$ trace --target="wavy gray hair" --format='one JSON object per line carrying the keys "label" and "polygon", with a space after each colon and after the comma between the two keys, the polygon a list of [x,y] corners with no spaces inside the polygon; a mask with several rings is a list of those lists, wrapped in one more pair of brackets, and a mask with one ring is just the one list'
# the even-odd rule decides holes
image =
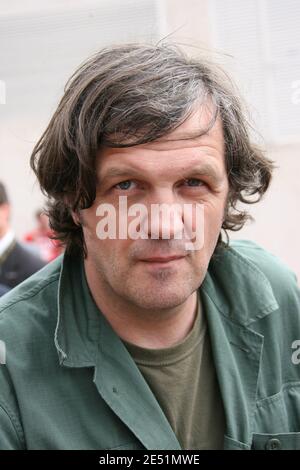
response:
{"label": "wavy gray hair", "polygon": [[[48,197],[48,213],[51,226],[68,251],[85,247],[81,226],[75,224],[70,211],[77,212],[92,205],[95,198],[96,177],[95,172],[95,161],[99,146],[127,147],[156,140],[182,124],[198,106],[205,105],[210,99],[214,110],[209,127],[199,132],[206,133],[219,115],[222,121],[225,143],[225,157],[229,186],[229,190],[225,216],[222,227],[227,235],[226,230],[239,230],[250,217],[248,213],[237,208],[238,202],[249,203],[257,202],[268,188],[274,163],[265,157],[262,151],[250,141],[248,122],[235,86],[223,70],[207,60],[188,57],[178,46],[171,44],[148,45],[142,44],[128,44],[104,49],[93,56],[76,71],[66,84],[65,92],[48,126],[32,152],[31,165],[37,176],[42,190]],[[220,234],[218,244],[223,242]],[[252,195],[257,195],[255,202]]]}

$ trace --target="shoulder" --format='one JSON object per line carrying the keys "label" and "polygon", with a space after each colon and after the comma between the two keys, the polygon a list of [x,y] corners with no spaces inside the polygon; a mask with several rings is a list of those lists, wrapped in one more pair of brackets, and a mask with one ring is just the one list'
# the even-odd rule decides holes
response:
{"label": "shoulder", "polygon": [[29,335],[33,333],[32,329],[43,322],[47,323],[46,319],[55,316],[57,309],[57,293],[62,257],[59,257],[13,289],[0,299],[0,339],[4,340],[5,333],[16,337],[18,333],[26,335],[26,330]]}
{"label": "shoulder", "polygon": [[[61,260],[57,259],[10,291],[0,301],[0,346],[2,346],[2,365],[0,365],[0,420],[2,428],[0,447],[25,448],[25,439],[20,414],[20,404],[29,398],[28,391],[31,384],[41,376],[43,370],[48,370],[48,366],[57,356],[54,344],[54,333],[57,320],[57,294],[60,272]],[[7,442],[3,441],[6,436]]]}
{"label": "shoulder", "polygon": [[275,280],[278,276],[281,280],[282,276],[287,277],[293,281],[297,282],[297,277],[296,275],[287,264],[286,264],[277,256],[271,252],[254,242],[249,240],[242,239],[240,240],[231,240],[229,246],[235,251],[252,263],[264,272],[267,277]]}
{"label": "shoulder", "polygon": [[299,287],[297,284],[297,277],[293,270],[277,256],[261,246],[254,242],[249,240],[231,240],[229,244],[230,249],[238,255],[246,260],[248,264],[261,272],[270,284],[277,300],[281,300],[282,296],[286,298],[290,297],[298,299],[300,305],[300,292]]}

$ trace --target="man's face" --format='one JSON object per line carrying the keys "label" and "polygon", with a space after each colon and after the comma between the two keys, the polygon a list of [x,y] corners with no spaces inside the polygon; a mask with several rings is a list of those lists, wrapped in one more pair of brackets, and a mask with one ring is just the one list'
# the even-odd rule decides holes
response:
{"label": "man's face", "polygon": [[[136,308],[153,309],[173,308],[185,302],[188,298],[201,284],[204,278],[221,229],[228,191],[228,183],[224,158],[224,143],[221,123],[219,119],[209,133],[200,137],[183,141],[182,136],[194,135],[197,129],[205,127],[211,118],[211,113],[204,109],[196,112],[188,120],[167,136],[154,142],[126,148],[103,148],[99,151],[97,163],[98,184],[95,201],[91,207],[80,212],[88,255],[86,261],[86,268],[95,272],[100,291],[104,291],[117,301]],[[152,204],[177,204],[201,205],[204,211],[204,243],[201,249],[186,250],[184,241],[174,237],[175,231],[170,231],[170,239],[163,239],[161,235],[164,222],[158,218],[159,238],[137,239],[99,239],[96,233],[96,228],[100,218],[96,214],[97,207],[104,203],[113,205],[118,215],[119,196],[126,196],[127,206],[139,203],[147,208],[150,215]]]}

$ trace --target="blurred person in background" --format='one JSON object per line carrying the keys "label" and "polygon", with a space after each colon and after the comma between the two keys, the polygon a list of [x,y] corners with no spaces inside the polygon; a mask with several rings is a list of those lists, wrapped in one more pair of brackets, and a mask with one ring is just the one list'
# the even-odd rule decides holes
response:
{"label": "blurred person in background", "polygon": [[33,245],[36,249],[36,251],[43,260],[47,263],[53,260],[62,253],[62,249],[59,245],[58,241],[51,238],[55,235],[53,231],[49,225],[49,221],[48,217],[45,212],[41,209],[36,211],[35,216],[37,223],[37,227],[32,231],[25,234],[24,238],[24,242],[29,245]]}
{"label": "blurred person in background", "polygon": [[31,253],[27,248],[17,241],[15,234],[11,227],[10,222],[11,207],[5,187],[1,181],[0,184],[0,284],[9,289],[13,288],[19,284],[44,266],[45,262],[39,257]]}

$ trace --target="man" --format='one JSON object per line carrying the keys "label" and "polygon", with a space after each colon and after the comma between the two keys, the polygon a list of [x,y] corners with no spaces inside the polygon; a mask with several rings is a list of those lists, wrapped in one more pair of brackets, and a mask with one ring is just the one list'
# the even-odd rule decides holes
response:
{"label": "man", "polygon": [[[0,181],[0,282],[7,290],[15,287],[44,266],[45,264],[39,257],[31,253],[22,244],[18,242],[10,225],[10,215],[11,209],[6,190],[3,184]],[[5,292],[3,288],[3,293]]]}
{"label": "man", "polygon": [[[274,256],[252,242],[222,242],[221,230],[242,228],[248,214],[237,209],[238,202],[252,202],[252,195],[263,196],[271,179],[272,164],[250,141],[240,104],[226,77],[205,61],[188,58],[174,46],[125,45],[101,50],[74,74],[47,129],[33,151],[31,163],[44,192],[48,194],[50,223],[66,247],[65,253],[0,302],[0,339],[6,344],[6,363],[0,369],[0,449],[224,449],[300,448],[300,368],[293,359],[293,347],[300,333],[300,297],[294,274]],[[152,208],[172,207],[170,219]]]}

